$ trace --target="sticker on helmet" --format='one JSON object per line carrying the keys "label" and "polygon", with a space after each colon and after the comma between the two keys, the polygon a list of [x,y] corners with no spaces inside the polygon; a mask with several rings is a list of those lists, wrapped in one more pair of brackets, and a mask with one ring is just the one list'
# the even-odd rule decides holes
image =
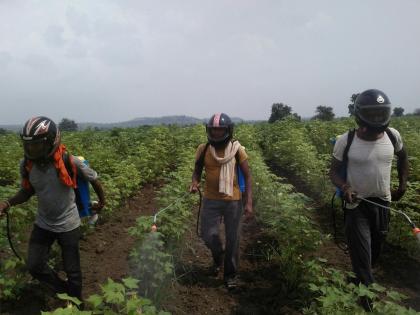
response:
{"label": "sticker on helmet", "polygon": [[384,99],[380,94],[377,99],[377,102],[381,104],[384,103],[385,100]]}
{"label": "sticker on helmet", "polygon": [[38,120],[39,122],[39,117],[35,117],[31,118],[27,123],[26,130],[26,135],[29,135],[32,128],[35,124]]}
{"label": "sticker on helmet", "polygon": [[47,132],[49,128],[51,122],[46,120],[45,120],[41,122],[40,122],[36,128],[34,135],[42,134]]}

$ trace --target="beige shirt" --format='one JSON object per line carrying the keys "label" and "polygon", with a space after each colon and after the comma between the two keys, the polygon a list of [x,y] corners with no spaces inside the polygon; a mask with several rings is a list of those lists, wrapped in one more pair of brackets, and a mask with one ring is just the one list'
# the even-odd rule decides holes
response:
{"label": "beige shirt", "polygon": [[[205,155],[204,162],[205,176],[206,176],[204,193],[204,197],[208,199],[219,200],[240,200],[241,195],[240,191],[236,171],[234,177],[233,196],[225,195],[219,192],[219,177],[221,166],[214,158],[211,154],[209,148],[208,148]],[[239,153],[239,164],[248,159],[248,157],[244,149],[241,146],[238,151]],[[197,149],[195,159],[198,160],[202,153],[205,148],[206,144],[200,144]],[[224,157],[224,148],[216,149],[217,157]]]}

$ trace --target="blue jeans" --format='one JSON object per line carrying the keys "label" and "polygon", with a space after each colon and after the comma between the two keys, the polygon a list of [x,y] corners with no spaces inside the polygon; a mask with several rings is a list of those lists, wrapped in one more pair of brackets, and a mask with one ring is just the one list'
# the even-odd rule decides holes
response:
{"label": "blue jeans", "polygon": [[[58,293],[67,293],[68,295],[82,299],[82,276],[80,264],[79,242],[80,236],[80,229],[79,227],[71,231],[58,233],[46,230],[34,225],[29,243],[28,254],[27,267],[31,275],[38,280],[48,285]],[[58,277],[57,273],[47,265],[50,250],[52,245],[56,239],[61,249],[63,264],[68,280],[65,281]]]}

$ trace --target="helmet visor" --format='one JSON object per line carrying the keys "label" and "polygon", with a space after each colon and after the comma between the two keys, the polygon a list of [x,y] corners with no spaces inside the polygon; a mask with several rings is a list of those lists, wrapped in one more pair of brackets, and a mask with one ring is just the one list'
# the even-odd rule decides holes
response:
{"label": "helmet visor", "polygon": [[388,105],[371,105],[367,106],[360,106],[358,109],[358,114],[362,120],[368,124],[373,126],[376,127],[384,126],[384,125],[388,124],[391,116],[391,107]]}
{"label": "helmet visor", "polygon": [[217,143],[220,142],[224,142],[229,136],[229,131],[227,127],[207,127],[207,131],[208,139]]}
{"label": "helmet visor", "polygon": [[47,157],[51,150],[51,146],[45,138],[42,138],[44,139],[40,139],[31,141],[25,141],[23,142],[23,146],[25,154],[28,159],[35,160]]}

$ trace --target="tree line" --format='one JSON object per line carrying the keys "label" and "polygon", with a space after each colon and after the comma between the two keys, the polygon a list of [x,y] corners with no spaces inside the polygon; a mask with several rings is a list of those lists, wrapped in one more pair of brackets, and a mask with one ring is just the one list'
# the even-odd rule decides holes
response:
{"label": "tree line", "polygon": [[[283,119],[287,117],[291,117],[295,119],[300,121],[301,117],[297,113],[293,113],[292,107],[283,103],[273,103],[271,109],[271,114],[268,121],[270,123]],[[315,115],[310,119],[317,120],[329,121],[334,119],[335,115],[333,111],[333,108],[329,106],[320,105],[315,108]],[[350,116],[354,116],[354,107],[355,101],[359,93],[354,93],[350,98],[350,103],[348,106],[348,112]],[[404,108],[400,107],[394,107],[392,116],[397,117],[404,116]],[[412,114],[416,116],[420,116],[420,108],[416,108]]]}

